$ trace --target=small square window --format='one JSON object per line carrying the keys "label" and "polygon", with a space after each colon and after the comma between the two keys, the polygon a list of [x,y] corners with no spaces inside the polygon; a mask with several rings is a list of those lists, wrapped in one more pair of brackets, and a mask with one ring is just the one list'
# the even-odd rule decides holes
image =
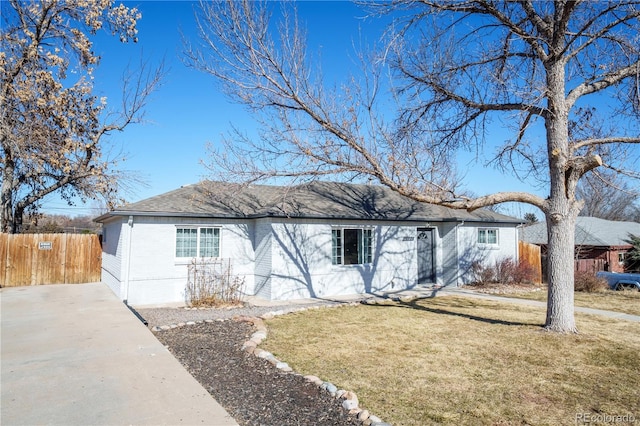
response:
{"label": "small square window", "polygon": [[478,228],[478,236],[477,240],[478,244],[494,245],[498,245],[498,229],[494,228]]}

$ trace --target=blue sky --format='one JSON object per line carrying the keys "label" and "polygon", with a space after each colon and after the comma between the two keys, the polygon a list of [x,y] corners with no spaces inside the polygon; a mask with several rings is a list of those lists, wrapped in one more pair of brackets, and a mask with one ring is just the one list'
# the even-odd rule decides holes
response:
{"label": "blue sky", "polygon": [[[139,1],[124,3],[139,8],[143,18],[138,22],[139,43],[124,44],[104,32],[94,38],[94,50],[102,57],[100,65],[95,73],[96,95],[107,97],[109,105],[117,108],[121,94],[123,73],[127,66],[136,67],[142,57],[153,65],[164,59],[168,71],[163,86],[152,95],[145,110],[145,123],[132,125],[123,132],[111,135],[110,142],[116,149],[126,153],[127,160],[121,168],[137,173],[147,185],[134,188],[134,192],[127,195],[127,201],[133,202],[169,191],[205,178],[207,171],[199,164],[206,156],[206,145],[219,143],[222,135],[228,133],[232,125],[247,129],[255,127],[252,117],[242,106],[230,103],[218,89],[212,77],[187,67],[181,61],[183,46],[181,32],[187,37],[196,37],[194,25],[194,9],[198,4],[191,1]],[[298,5],[299,16],[307,25],[308,47],[322,52],[323,70],[330,78],[340,78],[339,72],[352,62],[354,55],[353,45],[362,37],[369,42],[373,42],[382,29],[382,23],[369,20],[363,22],[364,11],[348,1],[305,1]],[[490,168],[468,167],[468,159],[462,158],[459,167],[465,171],[466,188],[478,194],[507,190],[535,190]],[[44,211],[57,214],[95,214],[92,203],[70,207],[53,195],[44,204]],[[532,209],[523,206],[506,212],[520,217]],[[500,143],[506,138],[497,130],[487,139]]]}

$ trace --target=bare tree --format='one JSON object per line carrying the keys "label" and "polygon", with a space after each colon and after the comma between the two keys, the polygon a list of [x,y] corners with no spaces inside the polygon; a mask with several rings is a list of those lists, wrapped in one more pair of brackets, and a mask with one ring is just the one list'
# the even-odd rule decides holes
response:
{"label": "bare tree", "polygon": [[576,191],[576,196],[584,201],[584,207],[579,214],[582,216],[588,216],[617,221],[635,221],[640,219],[640,189],[631,185],[622,179],[616,173],[594,171],[579,182]]}
{"label": "bare tree", "polygon": [[25,212],[38,210],[38,204],[46,195],[57,192],[71,204],[76,196],[82,199],[102,197],[111,202],[117,201],[123,176],[115,167],[122,157],[106,150],[104,139],[112,132],[121,131],[130,124],[142,120],[142,110],[149,95],[161,82],[162,67],[149,71],[144,64],[137,73],[124,76],[123,104],[118,113],[108,112],[105,98],[99,99],[93,92],[92,74],[100,59],[93,51],[90,36],[105,26],[123,42],[136,41],[136,22],[141,16],[136,9],[114,4],[114,1],[82,0],[2,1],[2,24],[0,64],[0,167],[2,182],[0,193],[0,232],[19,232]]}
{"label": "bare tree", "polygon": [[[321,71],[309,65],[314,63],[295,15],[286,5],[279,11],[273,3],[241,2],[202,2],[199,15],[200,44],[187,48],[190,64],[216,77],[232,99],[246,105],[262,123],[260,140],[253,140],[238,130],[221,150],[211,152],[211,168],[220,176],[246,181],[287,177],[294,179],[333,175],[345,180],[367,176],[414,200],[470,210],[505,202],[523,202],[539,208],[546,217],[549,233],[549,285],[546,329],[559,332],[576,332],[573,298],[573,243],[576,218],[584,203],[575,196],[579,179],[600,167],[637,177],[637,151],[627,149],[639,143],[639,2],[635,1],[518,1],[462,0],[442,2],[397,0],[374,5],[372,14],[387,14],[395,21],[386,34],[384,49],[362,54],[363,73],[331,91],[323,83]],[[487,152],[485,141],[492,119],[513,129],[513,137],[493,153],[485,153],[495,164],[524,181],[537,183],[549,189],[548,198],[527,192],[501,192],[475,197],[460,195],[458,174],[452,165],[458,149]],[[276,28],[271,12],[283,17]],[[381,78],[390,74],[390,82]]]}

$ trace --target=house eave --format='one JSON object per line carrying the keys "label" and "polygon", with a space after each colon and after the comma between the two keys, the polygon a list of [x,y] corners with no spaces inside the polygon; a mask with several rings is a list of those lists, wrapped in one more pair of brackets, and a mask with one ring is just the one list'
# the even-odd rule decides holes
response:
{"label": "house eave", "polygon": [[510,224],[517,225],[523,223],[518,220],[508,220],[493,218],[473,218],[451,217],[447,218],[437,217],[428,218],[412,217],[361,217],[341,215],[295,215],[277,214],[272,212],[266,213],[260,213],[249,215],[225,215],[210,213],[182,212],[135,211],[127,211],[122,210],[106,213],[96,218],[92,221],[99,223],[103,223],[114,217],[126,217],[130,216],[145,217],[160,217],[202,219],[229,219],[233,220],[248,219],[263,219],[267,218],[290,219],[323,220],[375,221],[380,222],[386,221],[418,223],[422,224],[427,223],[491,223]]}
{"label": "house eave", "polygon": [[143,217],[170,217],[203,218],[232,219],[248,218],[249,217],[216,215],[203,213],[171,212],[160,212],[138,211],[114,211],[102,215],[92,220],[95,222],[102,223],[114,217],[126,217],[130,216]]}

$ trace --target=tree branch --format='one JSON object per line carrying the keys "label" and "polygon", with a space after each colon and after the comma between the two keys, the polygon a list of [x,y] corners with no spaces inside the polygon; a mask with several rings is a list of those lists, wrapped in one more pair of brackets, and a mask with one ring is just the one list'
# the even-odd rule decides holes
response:
{"label": "tree branch", "polygon": [[608,73],[599,77],[597,81],[585,81],[570,91],[566,98],[566,103],[569,108],[573,107],[578,99],[586,95],[601,91],[617,84],[630,77],[636,76],[640,71],[640,60],[636,60],[635,62],[627,66],[620,68],[613,72]]}
{"label": "tree branch", "polygon": [[582,148],[591,146],[611,144],[640,144],[640,137],[609,137],[605,138],[597,138],[587,139],[573,143],[571,146],[572,153]]}

